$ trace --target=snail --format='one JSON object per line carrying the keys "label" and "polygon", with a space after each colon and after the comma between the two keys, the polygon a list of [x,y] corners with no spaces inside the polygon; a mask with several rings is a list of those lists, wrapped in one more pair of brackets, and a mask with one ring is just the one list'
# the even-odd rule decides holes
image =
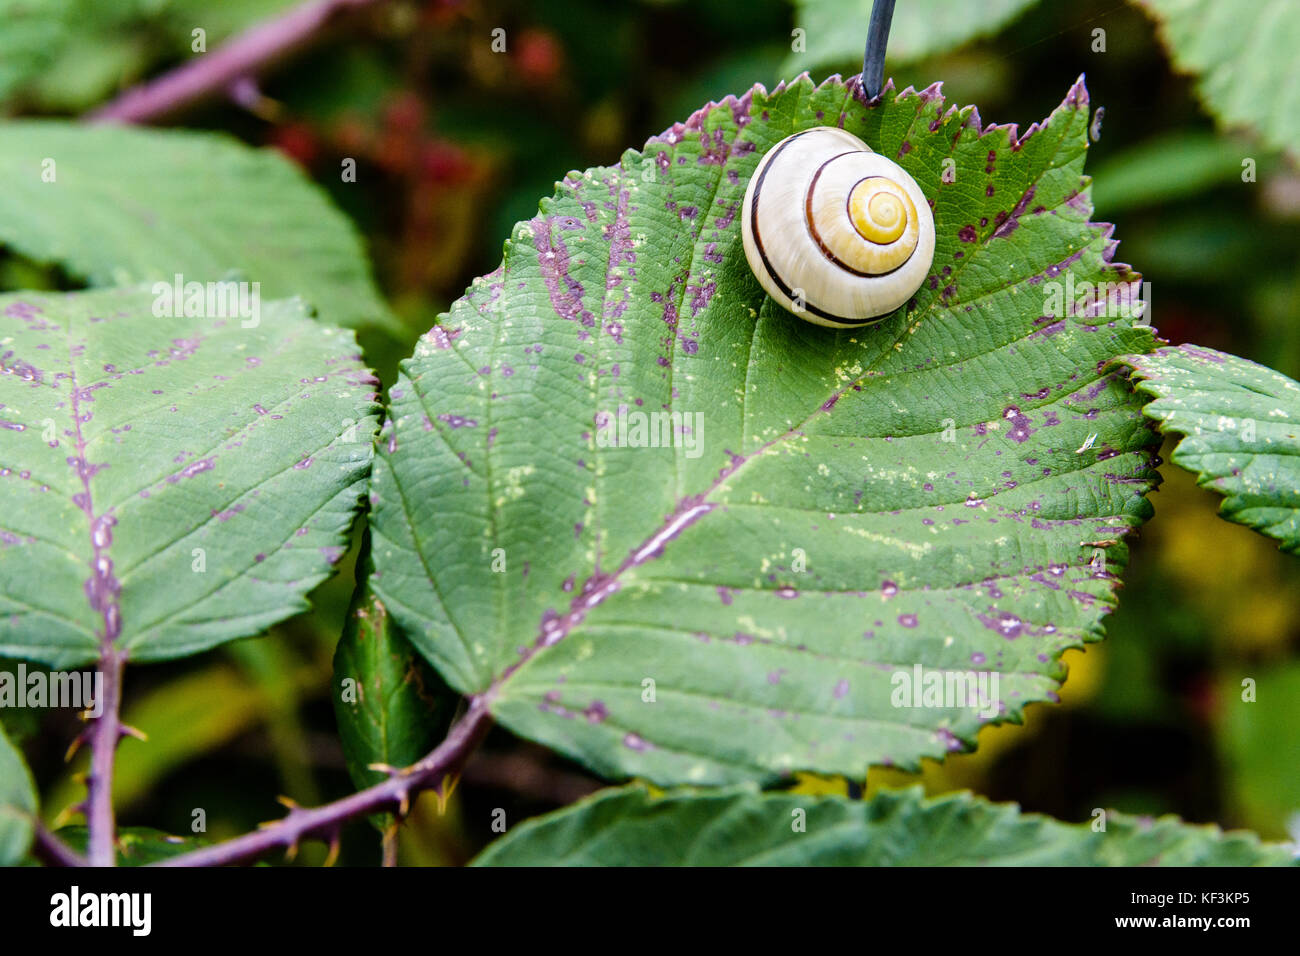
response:
{"label": "snail", "polygon": [[871,150],[862,140],[840,128],[816,127],[785,138],[764,155],[749,183],[742,207],[742,235],[747,261],[766,292],[780,305],[809,322],[838,329],[877,323],[909,300],[928,275],[934,254],[935,230],[931,206],[913,178],[895,163]]}

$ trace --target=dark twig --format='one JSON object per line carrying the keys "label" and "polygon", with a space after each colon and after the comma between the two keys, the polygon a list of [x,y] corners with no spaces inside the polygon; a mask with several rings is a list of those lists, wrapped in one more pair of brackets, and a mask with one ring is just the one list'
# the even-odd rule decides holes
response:
{"label": "dark twig", "polygon": [[862,80],[865,95],[868,100],[876,99],[883,88],[886,48],[896,0],[874,0],[870,18],[863,65]]}
{"label": "dark twig", "polygon": [[35,825],[32,855],[49,867],[83,867],[89,864],[84,857],[74,851],[37,820]]}
{"label": "dark twig", "polygon": [[252,26],[212,52],[198,55],[191,61],[153,80],[128,90],[112,101],[89,114],[88,120],[127,123],[149,123],[169,116],[188,106],[214,96],[247,94],[248,81],[254,80],[270,66],[287,58],[308,45],[343,13],[381,3],[386,0],[310,0],[271,20]]}
{"label": "dark twig", "polygon": [[177,856],[158,864],[162,866],[217,866],[247,862],[278,849],[292,853],[303,839],[323,839],[335,846],[341,825],[355,817],[377,812],[406,812],[414,795],[434,788],[460,770],[486,734],[492,723],[486,698],[475,696],[463,718],[454,725],[444,741],[421,761],[406,769],[390,771],[389,779],[350,796],[323,806],[309,809],[291,806],[288,816],[255,832],[225,842]]}

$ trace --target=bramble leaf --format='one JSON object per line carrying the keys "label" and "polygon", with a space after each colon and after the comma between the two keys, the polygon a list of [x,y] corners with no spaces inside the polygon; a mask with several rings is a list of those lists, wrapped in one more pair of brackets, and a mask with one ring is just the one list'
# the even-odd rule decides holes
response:
{"label": "bramble leaf", "polygon": [[263,299],[300,296],[309,300],[323,321],[353,327],[397,322],[377,292],[357,230],[313,183],[276,151],[252,149],[227,136],[204,132],[150,130],[46,121],[0,122],[0,244],[37,261],[57,263],[96,286],[162,281],[205,282],[233,277],[259,283]]}
{"label": "bramble leaf", "polygon": [[350,775],[359,790],[383,780],[388,775],[371,767],[380,763],[396,769],[413,764],[433,748],[448,728],[455,699],[395,626],[382,603],[376,599],[363,579],[335,654],[333,698],[340,736]]}
{"label": "bramble leaf", "polygon": [[375,379],[362,363],[351,333],[310,321],[300,301],[262,303],[256,328],[238,319],[157,317],[147,290],[124,289],[68,294],[23,293],[0,297],[0,562],[0,653],[67,668],[95,660],[106,636],[136,659],[174,658],[257,632],[308,607],[303,595],[328,576],[342,552],[368,474],[375,426]]}
{"label": "bramble leaf", "polygon": [[[1088,308],[1048,314],[1062,281],[1114,284],[1114,299],[1131,307],[1137,276],[1114,262],[1109,227],[1092,224],[1084,166],[1090,108],[1081,82],[1046,121],[1021,137],[1010,127],[984,127],[974,108],[949,108],[936,88],[886,95],[880,106],[864,107],[850,85],[798,83],[709,106],[610,167],[569,174],[535,219],[516,226],[500,269],[479,281],[422,340],[394,386],[372,486],[373,591],[456,691],[485,695],[500,722],[611,777],[641,776],[662,784],[774,779],[798,769],[860,776],[870,763],[908,766],[971,746],[986,720],[1018,720],[1025,704],[1054,698],[1064,649],[1098,638],[1127,551],[1119,540],[1148,516],[1156,440],[1123,376],[1101,370],[1118,355],[1151,347],[1150,330]],[[838,332],[810,325],[772,305],[751,273],[741,248],[739,205],[759,156],[791,132],[837,122],[904,166],[933,200],[938,241],[931,275],[909,304],[875,328]],[[899,706],[895,694],[920,666],[923,680],[998,678],[994,706]],[[669,410],[679,418],[651,443]]]}
{"label": "bramble leaf", "polygon": [[1095,832],[1092,823],[1069,824],[1036,814],[1023,814],[1015,804],[994,804],[964,792],[925,800],[921,788],[881,792],[869,800],[758,792],[738,788],[710,793],[685,791],[654,798],[642,787],[605,790],[575,805],[524,823],[490,846],[473,863],[479,866],[918,866],[1228,866],[1293,864],[1291,848],[1261,842],[1254,834],[1186,824],[1171,815],[1156,819],[1106,812],[1104,831]]}
{"label": "bramble leaf", "polygon": [[37,806],[35,789],[30,773],[20,753],[0,726],[0,866],[14,865],[25,857],[33,836],[33,822]]}
{"label": "bramble leaf", "polygon": [[1244,8],[1233,0],[1139,0],[1158,19],[1160,36],[1177,70],[1195,75],[1198,93],[1211,113],[1227,127],[1251,125],[1268,145],[1297,153],[1300,143],[1300,85],[1294,81],[1293,60],[1300,41],[1300,7],[1292,0],[1261,0]]}
{"label": "bramble leaf", "polygon": [[1278,540],[1284,553],[1300,554],[1300,383],[1262,365],[1205,347],[1182,345],[1122,359],[1133,368],[1137,390],[1155,397],[1143,410],[1165,432],[1183,436],[1171,456],[1174,463],[1196,474],[1199,485],[1225,496],[1219,512],[1225,518]]}

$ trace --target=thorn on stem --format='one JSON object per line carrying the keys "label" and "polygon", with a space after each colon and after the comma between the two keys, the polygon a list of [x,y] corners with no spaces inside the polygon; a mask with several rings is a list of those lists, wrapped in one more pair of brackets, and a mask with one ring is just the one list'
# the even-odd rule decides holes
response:
{"label": "thorn on stem", "polygon": [[85,801],[72,805],[66,808],[57,815],[51,824],[51,829],[57,831],[70,822],[72,818],[78,815],[85,815],[87,810]]}
{"label": "thorn on stem", "polygon": [[72,740],[64,756],[64,762],[67,763],[71,762],[87,738],[87,732],[83,732]]}
{"label": "thorn on stem", "polygon": [[448,774],[440,783],[435,793],[438,800],[438,812],[440,816],[445,815],[447,803],[453,793],[460,778],[458,774]]}
{"label": "thorn on stem", "polygon": [[328,868],[334,866],[337,861],[340,851],[340,833],[337,827],[331,833],[328,841],[329,847],[328,854],[323,865]]}
{"label": "thorn on stem", "polygon": [[245,76],[234,81],[228,88],[227,92],[231,100],[237,105],[263,120],[272,123],[279,122],[284,112],[283,104],[263,94],[255,78]]}

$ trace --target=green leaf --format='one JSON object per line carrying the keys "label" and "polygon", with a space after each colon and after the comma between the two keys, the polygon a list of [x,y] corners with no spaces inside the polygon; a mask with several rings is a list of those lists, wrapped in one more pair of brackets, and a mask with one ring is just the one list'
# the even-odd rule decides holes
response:
{"label": "green leaf", "polygon": [[33,781],[20,752],[11,743],[0,726],[0,866],[14,865],[24,858],[31,843],[37,802]]}
{"label": "green leaf", "polygon": [[176,39],[184,42],[184,49],[190,49],[191,31],[199,26],[206,31],[210,51],[214,42],[218,42],[261,21],[271,18],[294,6],[299,0],[223,0],[218,5],[205,0],[165,0],[165,6],[160,12]]}
{"label": "green leaf", "polygon": [[[397,622],[458,692],[487,695],[492,713],[513,731],[577,758],[603,775],[701,784],[778,777],[798,769],[860,776],[870,763],[906,766],[972,746],[984,719],[971,707],[895,707],[893,693],[917,666],[967,677],[998,673],[1002,719],[1017,720],[1026,703],[1054,698],[1064,649],[1099,636],[1127,550],[1117,541],[1148,516],[1155,441],[1123,376],[1099,370],[1118,354],[1150,348],[1151,332],[1124,319],[1044,317],[1052,278],[1131,283],[1135,275],[1114,262],[1109,227],[1090,224],[1084,165],[1089,108],[1081,83],[1032,135],[981,124],[973,108],[949,109],[936,89],[887,96],[880,107],[864,108],[838,80],[815,89],[808,80],[708,107],[612,166],[569,175],[535,220],[517,226],[500,270],[477,282],[418,346],[395,385],[372,484],[373,590]],[[903,165],[935,201],[937,244],[932,275],[907,307],[870,329],[838,332],[801,322],[766,299],[741,250],[739,205],[758,158],[787,134],[836,121]],[[669,409],[686,415],[693,434],[669,447],[602,447],[619,414]]]}
{"label": "green leaf", "polygon": [[0,16],[6,27],[0,34],[0,100],[8,99],[14,92],[39,75],[55,59],[56,51],[69,41],[73,31],[70,24],[71,14],[81,0],[0,0]]}
{"label": "green leaf", "polygon": [[1179,131],[1149,140],[1115,155],[1096,170],[1094,199],[1099,209],[1107,215],[1136,208],[1164,204],[1198,194],[1219,186],[1236,185],[1243,188],[1253,188],[1242,183],[1242,158],[1250,155],[1250,148],[1240,139],[1231,139],[1209,132]]}
{"label": "green leaf", "polygon": [[1218,675],[1213,692],[1216,703],[1215,742],[1219,760],[1223,768],[1228,812],[1255,829],[1278,836],[1289,833],[1294,840],[1300,841],[1300,753],[1297,749],[1295,728],[1300,724],[1300,661],[1290,660],[1273,663],[1253,661],[1225,669]]}
{"label": "green leaf", "polygon": [[1133,368],[1138,389],[1156,398],[1143,409],[1165,432],[1183,436],[1172,454],[1173,462],[1197,475],[1199,485],[1224,495],[1220,516],[1278,540],[1284,553],[1300,554],[1300,384],[1267,367],[1205,347],[1184,345],[1164,348],[1147,355],[1125,357],[1123,361]]}
{"label": "green leaf", "polygon": [[299,295],[311,301],[323,321],[349,326],[397,322],[377,293],[357,231],[318,188],[278,152],[251,149],[224,135],[68,124],[54,121],[25,121],[0,124],[0,242],[37,261],[58,263],[93,285],[123,285],[137,282],[221,280],[232,274],[257,283],[265,300]]}
{"label": "green leaf", "polygon": [[[0,706],[0,732],[7,733],[11,743],[20,748],[28,741],[38,736],[43,720],[50,712],[50,706],[35,706],[29,698],[24,707]],[[33,672],[46,672],[38,666],[0,658],[0,679],[14,681],[13,687],[17,687],[20,667],[25,668],[29,675]]]}
{"label": "green leaf", "polygon": [[370,467],[376,381],[362,363],[351,333],[312,322],[299,301],[262,303],[259,325],[245,329],[238,319],[157,317],[150,291],[124,289],[70,294],[24,293],[0,297],[0,557],[7,571],[0,580],[0,653],[67,668],[95,660],[106,632],[136,660],[174,658],[257,632],[308,607],[303,595],[328,576],[341,553]]}
{"label": "green leaf", "polygon": [[1256,129],[1266,144],[1295,153],[1300,150],[1300,82],[1296,81],[1295,50],[1300,44],[1300,7],[1291,0],[1260,0],[1245,9],[1233,0],[1139,0],[1158,19],[1160,36],[1177,70],[1197,76],[1197,91],[1211,113],[1226,127],[1249,125]]}
{"label": "green leaf", "polygon": [[[974,3],[945,0],[906,0],[895,7],[887,47],[888,63],[896,66],[954,49],[972,40],[997,33],[1038,0],[984,0]],[[782,68],[783,75],[792,76],[802,71],[817,72],[830,68],[854,67],[854,74],[861,70],[865,41],[873,0],[794,0],[796,25],[805,31],[803,52],[791,52]]]}
{"label": "green leaf", "polygon": [[[363,579],[335,655],[334,706],[349,772],[359,790],[385,779],[387,775],[370,767],[382,763],[394,768],[410,766],[429,752],[443,736],[450,723],[455,698],[392,622],[383,604],[377,600]],[[342,681],[353,682],[344,688]]]}
{"label": "green leaf", "polygon": [[[119,827],[116,831],[117,865],[130,867],[154,864],[204,846],[207,842],[196,838],[176,836],[148,827]],[[70,848],[79,853],[85,853],[88,840],[88,829],[83,826],[67,826],[58,830],[56,834]]]}
{"label": "green leaf", "polygon": [[0,101],[16,98],[36,103],[45,110],[79,112],[160,62],[195,56],[192,31],[203,27],[209,52],[237,31],[286,9],[297,0],[225,0],[215,5],[199,0],[0,0],[0,19],[6,26],[0,34]]}
{"label": "green leaf", "polygon": [[655,798],[640,786],[603,791],[577,804],[523,824],[492,844],[473,863],[482,866],[919,866],[1211,866],[1286,865],[1292,862],[1289,847],[1261,843],[1253,834],[1185,824],[1170,815],[1156,819],[1106,812],[1104,832],[1094,832],[1091,823],[1069,824],[1035,814],[1022,814],[1016,805],[991,803],[965,792],[924,800],[921,788],[881,792],[868,801],[733,789],[717,792],[678,792]]}

